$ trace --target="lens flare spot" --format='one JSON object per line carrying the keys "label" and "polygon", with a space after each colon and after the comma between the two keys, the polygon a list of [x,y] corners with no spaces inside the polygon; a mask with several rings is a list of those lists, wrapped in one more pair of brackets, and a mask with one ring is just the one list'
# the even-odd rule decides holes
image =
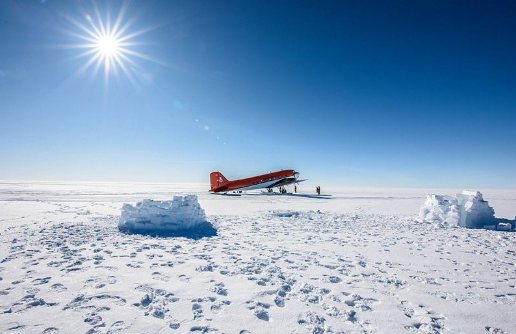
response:
{"label": "lens flare spot", "polygon": [[180,102],[176,100],[174,102],[175,109],[176,108],[180,110],[184,109],[183,108],[183,104]]}

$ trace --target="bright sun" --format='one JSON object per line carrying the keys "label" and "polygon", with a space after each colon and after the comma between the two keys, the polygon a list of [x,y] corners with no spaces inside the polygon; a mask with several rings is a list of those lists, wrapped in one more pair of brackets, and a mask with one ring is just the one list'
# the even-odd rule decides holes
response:
{"label": "bright sun", "polygon": [[97,40],[96,47],[99,53],[106,57],[111,57],[116,56],[120,52],[119,47],[119,42],[115,37],[111,36],[102,36]]}
{"label": "bright sun", "polygon": [[111,71],[118,76],[117,69],[121,69],[134,85],[135,82],[134,77],[136,73],[142,69],[132,58],[140,58],[151,61],[157,62],[156,60],[142,53],[132,50],[132,47],[143,44],[140,42],[135,42],[134,38],[152,30],[154,28],[147,28],[132,32],[129,32],[134,19],[124,23],[124,16],[127,9],[127,2],[124,3],[114,23],[112,22],[108,10],[104,19],[94,1],[94,7],[95,17],[85,14],[86,22],[64,15],[68,20],[81,30],[81,34],[73,31],[68,31],[69,34],[82,40],[83,44],[75,44],[70,47],[86,50],[77,56],[78,58],[85,57],[89,58],[85,64],[78,70],[78,74],[82,74],[91,67],[94,67],[93,76],[103,67],[104,73],[104,80],[107,85]]}

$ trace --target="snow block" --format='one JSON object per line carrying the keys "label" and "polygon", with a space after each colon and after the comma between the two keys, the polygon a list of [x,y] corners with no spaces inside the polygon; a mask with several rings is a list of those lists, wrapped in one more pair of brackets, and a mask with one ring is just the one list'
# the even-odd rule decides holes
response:
{"label": "snow block", "polygon": [[419,214],[421,221],[425,222],[438,223],[446,225],[458,225],[460,220],[460,209],[457,199],[449,196],[444,196],[432,194],[428,195],[425,202],[421,208]]}
{"label": "snow block", "polygon": [[123,204],[121,215],[119,219],[118,228],[122,231],[127,232],[140,233],[167,232],[192,229],[206,222],[206,218],[204,210],[200,207],[196,195],[188,195],[186,196],[174,196],[172,201],[155,201],[150,199],[146,199],[138,203],[134,206],[130,204]]}
{"label": "snow block", "polygon": [[482,228],[487,225],[497,225],[497,220],[494,216],[494,212],[493,208],[489,206],[488,202],[484,200],[480,192],[473,192],[465,191],[453,197],[436,195],[428,195],[426,200],[420,210],[420,220],[423,222],[429,222],[453,226],[455,225],[470,228]]}
{"label": "snow block", "polygon": [[497,230],[502,231],[510,231],[512,229],[512,225],[509,223],[499,223],[497,226]]}
{"label": "snow block", "polygon": [[467,192],[465,191],[461,194],[457,194],[457,198],[462,208],[461,217],[459,224],[461,226],[471,228],[481,228],[485,225],[496,224],[497,221],[494,215],[494,209],[489,206],[488,202],[484,200],[482,194],[479,192]]}

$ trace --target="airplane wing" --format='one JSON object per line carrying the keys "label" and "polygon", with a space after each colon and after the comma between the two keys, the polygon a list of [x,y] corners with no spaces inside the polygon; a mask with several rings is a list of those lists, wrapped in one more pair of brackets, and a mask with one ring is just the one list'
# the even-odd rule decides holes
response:
{"label": "airplane wing", "polygon": [[282,186],[286,186],[292,184],[296,184],[308,180],[306,179],[301,180],[294,178],[285,178],[273,184],[266,188],[273,188]]}

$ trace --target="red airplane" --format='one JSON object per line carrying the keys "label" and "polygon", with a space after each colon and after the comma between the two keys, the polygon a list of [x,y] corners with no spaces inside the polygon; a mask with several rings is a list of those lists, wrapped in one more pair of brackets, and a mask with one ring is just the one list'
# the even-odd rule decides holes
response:
{"label": "red airplane", "polygon": [[304,181],[298,179],[299,173],[292,170],[283,170],[261,175],[248,178],[230,181],[227,179],[218,171],[210,173],[210,183],[211,187],[210,192],[215,193],[223,193],[236,190],[240,191],[247,190],[252,190],[264,188],[271,189],[275,187],[280,187]]}

